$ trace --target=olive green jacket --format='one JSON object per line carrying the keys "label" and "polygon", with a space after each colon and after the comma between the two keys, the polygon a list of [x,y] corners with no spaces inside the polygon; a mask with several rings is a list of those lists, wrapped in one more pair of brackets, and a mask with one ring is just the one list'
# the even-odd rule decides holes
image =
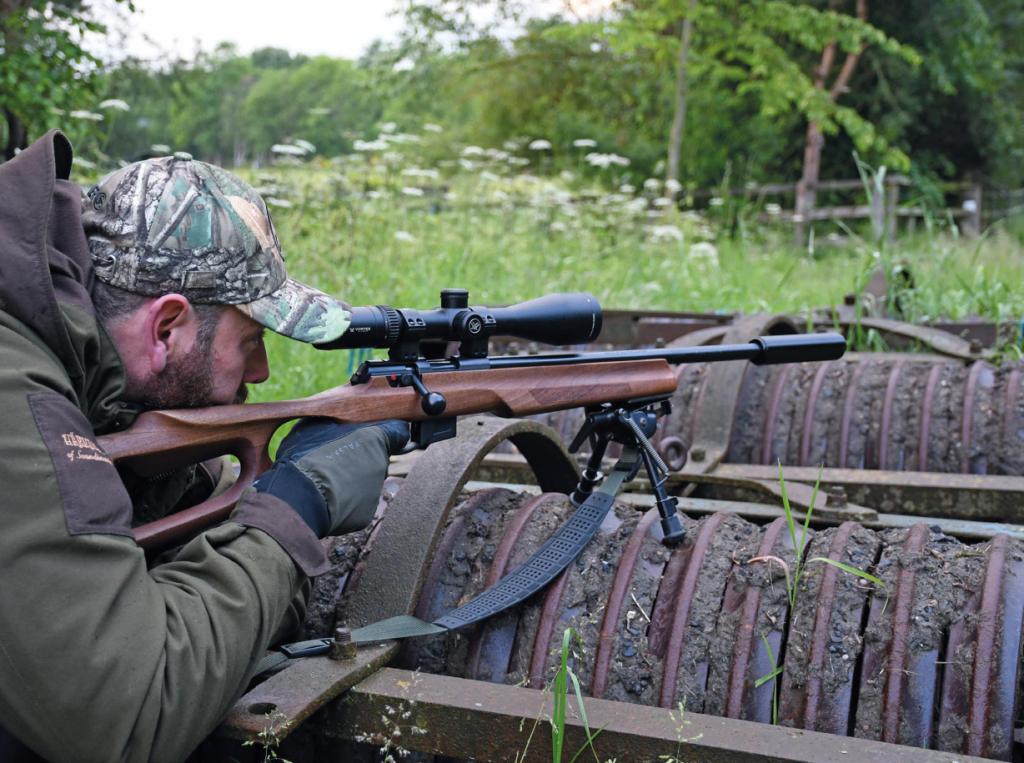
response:
{"label": "olive green jacket", "polygon": [[131,534],[133,505],[115,467],[97,445],[95,437],[127,426],[137,413],[117,401],[125,383],[122,365],[109,339],[96,323],[89,294],[93,276],[80,220],[81,192],[68,178],[71,164],[70,145],[61,133],[51,132],[0,168],[0,455],[0,726],[47,761],[179,761],[188,756],[240,694],[307,575],[320,573],[327,564],[319,540],[287,505],[270,495],[247,492],[229,521],[194,538],[169,561],[151,568]]}

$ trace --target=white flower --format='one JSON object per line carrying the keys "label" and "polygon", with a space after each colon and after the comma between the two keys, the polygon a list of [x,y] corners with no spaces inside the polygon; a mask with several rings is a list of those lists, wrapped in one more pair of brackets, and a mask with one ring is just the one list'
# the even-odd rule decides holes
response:
{"label": "white flower", "polygon": [[394,232],[394,238],[399,241],[406,243],[410,243],[415,242],[415,238],[410,232],[402,230],[398,230]]}
{"label": "white flower", "polygon": [[484,149],[478,146],[472,145],[464,147],[461,153],[463,157],[478,156],[483,156],[485,153]]}
{"label": "white flower", "polygon": [[549,227],[550,231],[554,232],[558,232],[562,233],[567,231],[568,229],[567,225],[561,221],[553,221]]}
{"label": "white flower", "polygon": [[397,164],[405,160],[401,153],[394,151],[387,151],[382,154],[381,157],[384,162],[391,164]]}
{"label": "white flower", "polygon": [[441,133],[445,130],[442,126],[434,123],[425,123],[423,126],[423,130],[437,134]]}
{"label": "white flower", "polygon": [[113,109],[123,111],[130,111],[130,107],[128,103],[121,99],[106,99],[99,104],[97,108],[104,109]]}
{"label": "white flower", "polygon": [[421,197],[424,195],[424,191],[422,189],[415,187],[403,187],[400,192],[404,195],[415,197]]}
{"label": "white flower", "polygon": [[643,186],[644,190],[653,192],[657,192],[661,186],[661,181],[656,178],[649,178],[644,181]]}
{"label": "white flower", "polygon": [[528,166],[530,163],[530,159],[523,157],[519,157],[511,156],[507,158],[507,163],[514,166]]}
{"label": "white flower", "polygon": [[374,200],[378,200],[386,197],[386,193],[376,190],[370,190],[366,195],[368,199]]}
{"label": "white flower", "polygon": [[409,71],[415,68],[415,61],[412,59],[407,57],[399,60],[392,65],[392,70],[396,72]]}
{"label": "white flower", "polygon": [[776,216],[781,214],[782,209],[780,205],[776,203],[767,203],[764,208],[765,212],[769,215]]}
{"label": "white flower", "polygon": [[590,152],[585,156],[585,160],[594,167],[607,168],[613,164],[623,166],[629,166],[630,162],[628,158],[614,154],[606,153]]}
{"label": "white flower", "polygon": [[308,141],[303,139],[295,139],[291,142],[295,145],[303,149],[308,153],[315,153],[316,149],[315,145]]}
{"label": "white flower", "polygon": [[394,122],[386,122],[381,125],[380,128],[383,133],[393,133],[397,128],[397,124]]}
{"label": "white flower", "polygon": [[673,195],[678,193],[682,190],[683,186],[678,180],[674,179],[669,179],[665,181],[665,189],[668,193]]}
{"label": "white flower", "polygon": [[654,206],[662,208],[670,206],[674,203],[671,199],[663,197],[658,197],[652,201]]}
{"label": "white flower", "polygon": [[579,139],[575,139],[572,144],[574,147],[581,148],[594,148],[597,146],[597,142],[594,140],[586,138]]}
{"label": "white flower", "polygon": [[568,170],[564,170],[560,172],[559,176],[564,182],[569,183],[573,182],[576,179],[574,173]]}
{"label": "white flower", "polygon": [[150,151],[156,154],[163,155],[167,155],[172,153],[170,146],[166,144],[152,144],[150,147]]}
{"label": "white flower", "polygon": [[491,198],[496,201],[506,201],[510,199],[510,195],[501,190],[496,190],[491,194]]}
{"label": "white flower", "polygon": [[86,110],[72,110],[68,115],[73,118],[94,121],[101,121],[105,118],[100,114]]}
{"label": "white flower", "polygon": [[718,262],[718,252],[716,247],[711,242],[700,242],[691,246],[688,254],[691,259],[700,259],[707,260],[708,262],[717,266]]}
{"label": "white flower", "polygon": [[354,151],[378,151],[385,150],[389,147],[386,142],[381,140],[369,141],[355,140],[353,144]]}
{"label": "white flower", "polygon": [[619,187],[619,191],[624,194],[633,194],[636,190],[634,186],[629,184],[624,184]]}
{"label": "white flower", "polygon": [[331,109],[326,107],[314,107],[307,110],[307,114],[314,116],[326,116],[331,114]]}
{"label": "white flower", "polygon": [[401,170],[403,176],[424,178],[437,180],[440,176],[438,171],[434,169],[423,169],[412,167]]}
{"label": "white flower", "polygon": [[460,158],[458,163],[461,168],[467,172],[471,172],[475,170],[476,164],[470,160],[464,158]]}
{"label": "white flower", "polygon": [[528,148],[531,150],[535,150],[539,151],[544,150],[549,150],[552,148],[552,144],[547,139],[535,139],[529,143]]}
{"label": "white flower", "polygon": [[724,205],[724,200],[720,197],[712,197],[709,201],[709,206],[714,207],[719,207]]}
{"label": "white flower", "polygon": [[491,182],[501,182],[501,177],[489,171],[484,170],[480,173],[479,178],[484,181]]}
{"label": "white flower", "polygon": [[490,159],[496,161],[505,161],[509,156],[508,152],[499,149],[489,148],[485,150],[485,155]]}
{"label": "white flower", "polygon": [[682,242],[684,237],[683,232],[677,227],[673,225],[656,225],[651,228],[649,233],[652,240],[659,241],[669,241]]}
{"label": "white flower", "polygon": [[266,202],[268,206],[272,206],[284,208],[288,208],[292,207],[292,203],[285,199],[280,199],[272,196],[266,198]]}
{"label": "white flower", "polygon": [[294,156],[303,156],[306,154],[306,150],[300,146],[288,144],[276,144],[271,147],[271,152],[276,154]]}
{"label": "white flower", "polygon": [[391,143],[418,143],[422,140],[420,136],[414,134],[402,133],[396,133],[394,134],[389,134],[381,135],[380,139],[384,140]]}

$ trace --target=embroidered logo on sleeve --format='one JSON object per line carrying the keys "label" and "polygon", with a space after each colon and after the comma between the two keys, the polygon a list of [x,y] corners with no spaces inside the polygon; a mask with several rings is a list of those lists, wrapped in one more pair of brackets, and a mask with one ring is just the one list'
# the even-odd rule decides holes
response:
{"label": "embroidered logo on sleeve", "polygon": [[61,435],[64,444],[67,448],[66,456],[69,461],[99,461],[106,464],[112,464],[112,462],[95,442],[89,438],[73,432],[68,432]]}
{"label": "embroidered logo on sleeve", "polygon": [[42,441],[49,453],[64,512],[68,532],[72,535],[92,533],[130,535],[132,504],[127,492],[110,458],[95,441],[89,422],[72,403],[60,395],[48,393],[29,394],[28,402]]}

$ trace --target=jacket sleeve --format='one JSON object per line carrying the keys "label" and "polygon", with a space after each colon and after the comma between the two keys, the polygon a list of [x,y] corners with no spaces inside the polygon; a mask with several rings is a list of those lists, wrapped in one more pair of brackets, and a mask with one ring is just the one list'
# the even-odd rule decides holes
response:
{"label": "jacket sleeve", "polygon": [[248,518],[228,522],[195,538],[171,561],[150,570],[130,531],[131,503],[115,469],[97,444],[60,364],[41,346],[0,323],[0,408],[4,416],[3,456],[0,460],[0,566],[0,724],[49,761],[181,761],[211,731],[245,686],[251,669],[263,653],[304,579],[323,561],[318,542],[298,517],[268,496],[248,495],[241,507]]}

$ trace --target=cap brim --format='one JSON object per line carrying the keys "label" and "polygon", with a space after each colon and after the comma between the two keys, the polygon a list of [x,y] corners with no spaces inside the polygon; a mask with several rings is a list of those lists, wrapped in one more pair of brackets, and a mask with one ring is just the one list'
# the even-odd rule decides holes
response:
{"label": "cap brim", "polygon": [[270,294],[248,303],[233,305],[238,309],[260,324],[275,332],[300,341],[316,344],[335,340],[346,331],[351,322],[351,312],[343,303],[318,290],[294,280],[288,279],[276,290]]}

